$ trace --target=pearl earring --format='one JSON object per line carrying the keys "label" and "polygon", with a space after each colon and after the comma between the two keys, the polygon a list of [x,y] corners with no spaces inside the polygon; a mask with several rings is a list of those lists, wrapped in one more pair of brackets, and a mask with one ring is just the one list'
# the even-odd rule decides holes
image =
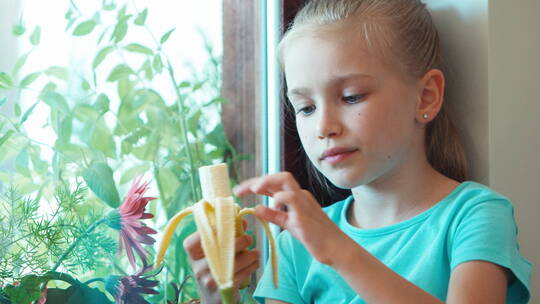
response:
{"label": "pearl earring", "polygon": [[428,119],[428,114],[426,113],[424,113],[423,116],[424,119]]}

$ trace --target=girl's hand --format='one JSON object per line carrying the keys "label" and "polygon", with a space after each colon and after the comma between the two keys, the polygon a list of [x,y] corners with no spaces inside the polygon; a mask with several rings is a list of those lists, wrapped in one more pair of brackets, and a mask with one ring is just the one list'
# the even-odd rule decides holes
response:
{"label": "girl's hand", "polygon": [[[183,243],[184,248],[189,256],[198,286],[201,299],[201,303],[221,303],[221,301],[217,285],[212,276],[202,248],[198,232],[195,232],[185,239]],[[257,250],[246,250],[253,242],[252,237],[246,234],[235,239],[235,245],[236,250],[235,263],[235,267],[234,284],[236,289],[235,293],[238,301],[239,298],[238,286],[251,276],[252,273],[257,270],[260,264],[260,252]],[[244,229],[248,223],[244,220]]]}
{"label": "girl's hand", "polygon": [[322,263],[332,266],[338,245],[347,243],[347,236],[329,219],[311,193],[301,188],[290,172],[283,172],[251,179],[233,188],[234,194],[241,197],[251,194],[265,195],[273,198],[276,204],[274,209],[258,205],[255,210],[256,215],[262,219],[269,221],[289,231],[295,238],[301,242],[315,259]]}

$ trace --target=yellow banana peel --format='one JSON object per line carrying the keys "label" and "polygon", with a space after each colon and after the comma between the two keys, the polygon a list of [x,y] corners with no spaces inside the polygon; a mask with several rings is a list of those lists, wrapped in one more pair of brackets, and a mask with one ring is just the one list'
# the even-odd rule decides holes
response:
{"label": "yellow banana peel", "polygon": [[[155,267],[159,268],[163,261],[166,251],[169,246],[175,230],[179,223],[189,214],[193,214],[201,241],[202,247],[212,275],[220,291],[223,303],[234,303],[233,287],[234,277],[235,238],[245,234],[242,221],[244,216],[250,214],[254,215],[254,208],[242,208],[234,202],[230,187],[227,164],[212,165],[199,168],[199,175],[204,198],[192,206],[184,209],[176,214],[167,225],[156,256]],[[278,283],[276,245],[268,224],[265,220],[257,219],[262,223],[269,240],[270,246],[273,284],[277,289]],[[249,283],[248,279],[242,285]]]}

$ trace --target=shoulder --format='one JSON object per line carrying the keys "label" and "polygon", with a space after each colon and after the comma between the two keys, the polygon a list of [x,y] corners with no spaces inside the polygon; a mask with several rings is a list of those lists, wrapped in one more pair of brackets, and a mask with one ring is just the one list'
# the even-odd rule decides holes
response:
{"label": "shoulder", "polygon": [[520,303],[529,296],[528,286],[531,272],[531,265],[520,253],[518,241],[518,230],[514,215],[514,210],[510,200],[503,195],[486,186],[472,182],[462,183],[455,193],[453,199],[449,202],[448,207],[454,214],[452,219],[448,246],[451,270],[466,262],[477,261],[484,261],[509,269],[510,273],[517,279],[510,282],[508,292],[508,299],[520,299],[511,303]]}
{"label": "shoulder", "polygon": [[469,181],[461,184],[447,197],[448,201],[448,208],[454,213],[457,218],[466,218],[479,213],[483,214],[492,212],[495,213],[505,213],[509,215],[513,215],[513,207],[509,198],[486,186],[479,183]]}
{"label": "shoulder", "polygon": [[508,198],[487,186],[476,182],[471,181],[467,181],[460,184],[455,190],[456,194],[455,199],[466,202],[480,202],[490,200],[503,200],[509,202]]}

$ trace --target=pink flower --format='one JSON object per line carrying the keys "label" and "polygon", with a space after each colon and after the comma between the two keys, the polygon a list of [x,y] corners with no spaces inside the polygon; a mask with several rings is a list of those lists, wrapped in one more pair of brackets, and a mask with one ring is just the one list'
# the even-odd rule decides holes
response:
{"label": "pink flower", "polygon": [[136,178],[131,187],[122,204],[119,209],[120,225],[120,231],[119,248],[118,253],[120,254],[125,247],[129,262],[136,269],[134,251],[139,255],[144,264],[146,264],[147,253],[141,244],[146,244],[150,245],[155,243],[155,239],[148,235],[157,233],[158,232],[146,225],[140,220],[152,218],[153,214],[145,213],[145,208],[149,201],[157,199],[153,197],[142,197],[148,186],[148,182],[141,184],[141,178]]}
{"label": "pink flower", "polygon": [[149,280],[149,278],[158,274],[156,274],[143,276],[144,273],[152,268],[148,266],[144,265],[142,269],[134,275],[124,276],[118,276],[114,275],[108,276],[105,280],[105,289],[114,296],[116,303],[123,304],[149,304],[149,302],[144,299],[143,294],[159,294],[153,288],[157,286],[159,282],[155,280]]}
{"label": "pink flower", "polygon": [[43,289],[42,294],[37,304],[45,304],[47,300],[47,287],[46,285]]}

